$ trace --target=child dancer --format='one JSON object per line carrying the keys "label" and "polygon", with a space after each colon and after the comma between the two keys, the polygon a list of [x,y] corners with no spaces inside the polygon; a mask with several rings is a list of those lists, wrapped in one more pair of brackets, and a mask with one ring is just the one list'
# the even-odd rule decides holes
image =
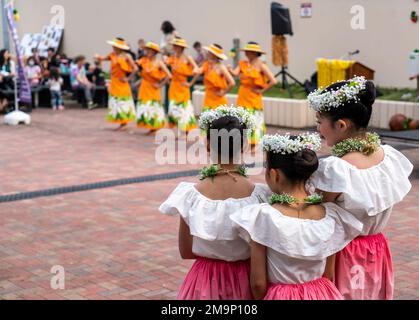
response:
{"label": "child dancer", "polygon": [[169,57],[167,62],[171,69],[173,76],[170,86],[169,93],[169,98],[170,102],[169,109],[169,123],[171,127],[178,127],[179,131],[187,133],[197,127],[197,122],[194,113],[194,109],[191,100],[191,85],[188,81],[188,77],[194,76],[194,72],[198,67],[192,57],[184,53],[185,49],[189,47],[184,39],[177,37],[172,42],[174,53],[173,57]]}
{"label": "child dancer", "polygon": [[125,130],[129,122],[135,120],[135,107],[130,86],[130,81],[132,77],[138,69],[130,55],[125,52],[130,49],[126,42],[121,38],[117,38],[108,42],[113,48],[113,52],[104,58],[96,54],[95,59],[99,61],[111,61],[111,78],[109,90],[109,110],[107,118],[109,122],[121,124],[117,130]]}
{"label": "child dancer", "polygon": [[172,77],[170,72],[162,61],[157,60],[157,54],[161,53],[158,45],[152,42],[148,42],[146,45],[146,56],[136,62],[140,66],[142,79],[139,91],[137,107],[137,126],[146,128],[150,130],[150,134],[165,127],[167,123],[164,109],[161,102],[161,88],[165,86]]}
{"label": "child dancer", "polygon": [[204,48],[207,52],[207,60],[201,67],[196,70],[196,74],[192,82],[192,86],[203,73],[204,77],[205,93],[205,98],[203,106],[203,111],[211,109],[215,109],[221,106],[227,105],[228,101],[225,95],[234,88],[235,82],[228,70],[221,62],[227,60],[227,56],[225,55],[221,46],[217,44],[213,44]]}
{"label": "child dancer", "polygon": [[230,65],[228,68],[231,74],[235,77],[240,76],[240,87],[238,95],[237,105],[245,108],[250,112],[255,115],[256,121],[256,130],[255,130],[251,140],[252,145],[259,144],[261,139],[266,132],[266,127],[264,118],[262,98],[263,100],[263,93],[272,88],[277,82],[273,74],[265,63],[260,60],[260,57],[266,52],[263,52],[259,44],[255,42],[249,42],[241,51],[245,52],[247,60],[243,60],[239,62],[239,66],[234,70]]}
{"label": "child dancer", "polygon": [[318,159],[314,150],[320,149],[321,144],[319,135],[304,134],[296,137],[278,135],[265,137],[263,143],[264,150],[267,152],[266,181],[270,188],[275,193],[270,200],[270,204],[255,204],[238,211],[230,216],[242,237],[251,242],[251,286],[255,299],[276,300],[341,300],[342,296],[332,282],[323,276],[325,269],[327,258],[340,250],[361,232],[362,224],[350,215],[333,203],[321,204],[322,198],[317,194],[310,195],[306,192],[305,184],[318,167]]}
{"label": "child dancer", "polygon": [[[179,243],[180,253],[183,259],[192,259],[196,260],[182,285],[178,296],[178,300],[239,300],[252,298],[249,282],[249,260],[250,254],[248,244],[240,238],[237,232],[233,229],[229,216],[239,209],[249,205],[266,201],[270,191],[263,185],[255,185],[247,179],[245,168],[236,164],[235,158],[241,154],[247,130],[252,130],[254,126],[254,118],[242,108],[233,108],[221,107],[215,110],[202,113],[200,121],[200,128],[208,133],[207,141],[212,160],[217,164],[204,169],[201,173],[201,180],[198,184],[182,182],[165,202],[160,206],[160,211],[165,214],[180,214]],[[228,131],[228,148],[225,148],[221,137],[224,131]]]}
{"label": "child dancer", "polygon": [[378,135],[367,131],[376,95],[375,85],[361,76],[350,80],[333,84],[324,91],[318,90],[309,95],[310,106],[317,112],[318,129],[329,146],[333,147],[333,156],[321,161],[319,169],[313,177],[312,182],[317,189],[324,193],[327,201],[334,201],[340,206],[350,212],[364,224],[362,235],[354,240],[341,252],[336,255],[336,273],[335,284],[346,299],[392,299],[394,283],[393,269],[388,242],[383,233],[391,214],[393,206],[401,201],[411,189],[409,179],[413,166],[405,156],[390,146],[382,145]]}

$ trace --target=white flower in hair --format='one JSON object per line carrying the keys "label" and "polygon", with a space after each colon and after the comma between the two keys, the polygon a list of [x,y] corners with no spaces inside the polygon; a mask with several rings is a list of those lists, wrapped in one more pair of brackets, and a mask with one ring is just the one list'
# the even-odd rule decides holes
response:
{"label": "white flower in hair", "polygon": [[292,136],[288,133],[284,135],[277,134],[275,135],[266,135],[263,140],[263,145],[264,151],[283,155],[296,153],[303,150],[307,149],[315,151],[319,151],[321,148],[321,139],[319,134],[315,133],[306,133],[296,136]]}
{"label": "white flower in hair", "polygon": [[317,112],[327,112],[333,108],[337,108],[349,101],[354,100],[358,101],[360,92],[365,90],[367,80],[363,77],[354,77],[353,79],[349,80],[347,84],[336,90],[329,91],[325,91],[321,88],[316,90],[308,95],[309,106]]}
{"label": "white flower in hair", "polygon": [[207,111],[203,113],[200,118],[199,123],[201,130],[208,131],[214,121],[224,117],[229,116],[236,117],[242,125],[245,125],[248,131],[252,131],[255,127],[255,122],[256,124],[255,118],[252,114],[242,107],[238,107],[230,106],[232,107],[225,106],[221,106],[216,109]]}

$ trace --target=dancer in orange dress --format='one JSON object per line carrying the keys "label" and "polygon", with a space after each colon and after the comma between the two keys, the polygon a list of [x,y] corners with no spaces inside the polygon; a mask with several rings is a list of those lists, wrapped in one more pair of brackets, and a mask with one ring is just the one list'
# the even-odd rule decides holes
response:
{"label": "dancer in orange dress", "polygon": [[245,52],[247,59],[239,62],[239,66],[234,70],[230,65],[228,68],[231,74],[236,77],[240,76],[240,88],[238,94],[237,106],[242,106],[255,116],[256,122],[256,127],[252,134],[251,141],[251,145],[258,145],[266,132],[266,127],[264,119],[263,106],[263,93],[267,91],[278,83],[273,74],[265,63],[260,60],[260,55],[265,54],[257,42],[249,42],[241,51]]}
{"label": "dancer in orange dress", "polygon": [[170,72],[161,60],[157,60],[157,56],[160,52],[160,49],[158,45],[152,42],[148,42],[146,45],[146,56],[135,62],[140,66],[142,79],[139,91],[137,109],[137,126],[141,128],[147,128],[152,133],[166,126],[167,122],[164,109],[162,105],[161,92],[161,88],[165,86],[172,77]]}
{"label": "dancer in orange dress", "polygon": [[106,119],[110,122],[120,124],[118,130],[127,128],[128,123],[135,120],[135,107],[129,81],[138,69],[130,55],[125,52],[130,49],[126,42],[121,38],[117,38],[107,43],[113,46],[113,52],[105,57],[98,55],[94,58],[99,61],[111,61],[111,79],[109,89],[109,111]]}
{"label": "dancer in orange dress", "polygon": [[169,98],[170,102],[169,109],[169,123],[171,127],[177,127],[182,132],[188,133],[192,130],[197,128],[197,122],[194,113],[194,109],[191,100],[191,83],[188,82],[188,78],[194,76],[194,72],[198,67],[192,57],[184,53],[185,49],[189,47],[184,39],[177,37],[170,43],[173,45],[174,55],[167,59],[167,63],[171,68],[173,75],[169,91]]}
{"label": "dancer in orange dress", "polygon": [[207,60],[202,67],[196,70],[196,75],[192,82],[193,85],[196,82],[200,75],[204,74],[205,96],[203,107],[203,112],[211,109],[215,109],[220,106],[224,106],[228,104],[226,94],[232,90],[236,83],[226,66],[221,62],[227,60],[227,56],[225,55],[221,46],[217,44],[213,44],[204,48],[207,52]]}

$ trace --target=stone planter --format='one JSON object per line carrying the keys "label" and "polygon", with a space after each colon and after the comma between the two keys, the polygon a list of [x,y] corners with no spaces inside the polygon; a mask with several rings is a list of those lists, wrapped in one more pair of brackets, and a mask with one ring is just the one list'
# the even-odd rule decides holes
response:
{"label": "stone planter", "polygon": [[[315,126],[316,121],[314,112],[308,108],[306,100],[285,99],[277,98],[264,98],[264,106],[265,120],[268,125],[295,128],[301,128]],[[193,95],[193,102],[196,115],[200,115],[201,114],[204,97],[204,92],[200,91],[195,91]],[[229,105],[236,105],[237,95],[227,95]]]}
{"label": "stone planter", "polygon": [[[264,106],[265,120],[268,125],[294,128],[298,129],[308,127],[312,127],[316,125],[315,113],[307,106],[307,100],[303,100],[276,98],[269,98],[267,97],[263,99]],[[399,113],[406,115],[408,118],[419,119],[419,103],[391,101],[383,100],[377,100],[374,105],[370,126],[374,128],[385,129],[389,129],[389,121],[394,114]],[[193,94],[193,103],[195,108],[196,116],[201,114],[204,97],[204,92],[196,90]],[[237,100],[237,95],[227,95],[229,105],[235,105]]]}
{"label": "stone planter", "polygon": [[392,116],[398,113],[403,114],[407,117],[415,120],[419,118],[419,103],[407,102],[392,101],[386,100],[377,100],[373,107],[373,112],[370,124],[370,126],[374,128],[385,129],[389,129],[389,122]]}

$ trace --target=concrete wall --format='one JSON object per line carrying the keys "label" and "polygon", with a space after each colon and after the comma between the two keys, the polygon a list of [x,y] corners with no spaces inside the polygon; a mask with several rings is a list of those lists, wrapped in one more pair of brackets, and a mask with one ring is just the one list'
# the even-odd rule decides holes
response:
{"label": "concrete wall", "polygon": [[[96,53],[106,53],[110,50],[105,41],[119,35],[124,37],[136,48],[137,39],[141,37],[159,42],[161,35],[159,30],[162,20],[171,20],[183,36],[191,43],[198,40],[204,43],[217,42],[229,51],[232,47],[232,38],[239,37],[243,43],[250,40],[258,41],[269,52],[271,51],[270,0],[111,0],[25,0],[16,2],[22,17],[19,23],[20,34],[28,32],[40,32],[43,26],[49,23],[52,17],[50,10],[53,5],[64,5],[66,16],[64,50],[68,55],[84,54],[91,57]],[[408,56],[412,50],[419,47],[419,24],[414,24],[408,19],[412,10],[419,12],[419,2],[411,0],[313,0],[313,18],[305,19],[300,17],[300,3],[311,1],[282,0],[291,10],[295,36],[289,38],[291,72],[301,80],[307,79],[316,69],[316,59],[320,57],[338,58],[349,51],[359,49],[362,53],[355,58],[376,70],[376,82],[383,86],[414,87],[415,83],[408,80]],[[364,6],[366,14],[366,29],[356,31],[351,28],[350,23],[352,16],[350,12],[351,7],[357,4]],[[269,53],[267,60],[271,60]]]}

